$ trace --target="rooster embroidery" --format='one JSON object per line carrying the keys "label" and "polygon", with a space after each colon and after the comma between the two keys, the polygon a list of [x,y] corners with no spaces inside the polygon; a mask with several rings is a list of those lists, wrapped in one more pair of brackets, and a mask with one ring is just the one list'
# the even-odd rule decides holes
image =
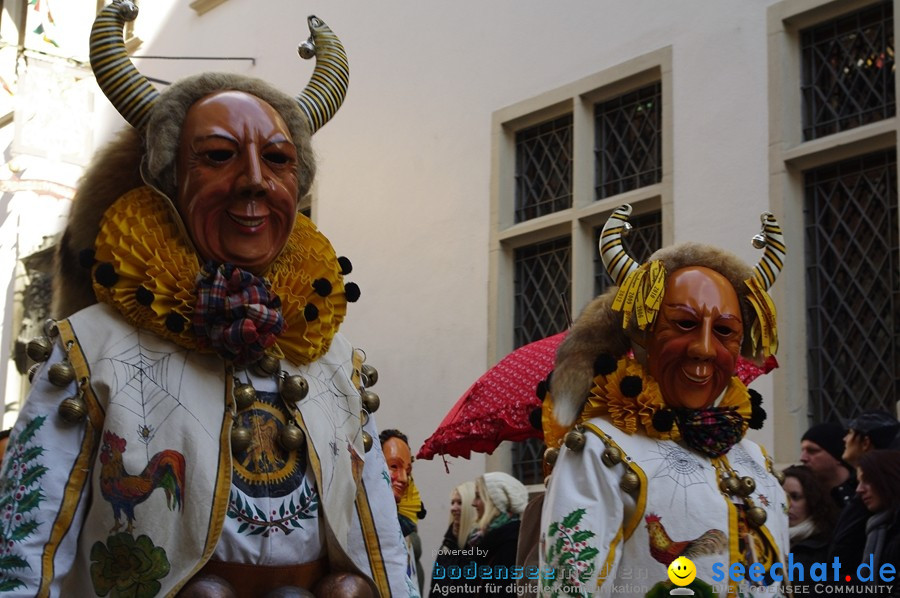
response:
{"label": "rooster embroidery", "polygon": [[127,533],[133,533],[134,510],[135,506],[146,500],[156,488],[161,488],[165,491],[167,504],[170,510],[183,510],[185,461],[182,454],[173,450],[164,450],[154,455],[140,475],[130,475],[125,471],[122,456],[126,449],[126,440],[107,430],[104,434],[100,455],[101,468],[100,475],[100,486],[102,497],[112,505],[115,519],[115,524],[110,533],[116,533],[122,525],[120,518],[123,512],[127,520]]}
{"label": "rooster embroidery", "polygon": [[667,566],[678,557],[683,556],[690,559],[701,556],[721,553],[727,550],[728,543],[725,533],[717,529],[708,530],[695,540],[675,541],[670,538],[663,525],[660,516],[650,513],[645,518],[646,526],[648,531],[650,554],[659,562]]}

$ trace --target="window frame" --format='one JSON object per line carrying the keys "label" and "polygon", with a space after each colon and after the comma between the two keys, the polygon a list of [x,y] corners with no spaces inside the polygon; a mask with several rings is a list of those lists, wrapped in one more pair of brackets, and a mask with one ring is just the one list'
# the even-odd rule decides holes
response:
{"label": "window frame", "polygon": [[[494,112],[492,118],[489,266],[488,368],[514,349],[514,263],[515,249],[564,236],[571,238],[571,314],[574,319],[594,296],[594,258],[598,250],[594,242],[594,228],[602,225],[614,209],[624,203],[631,203],[637,215],[652,211],[661,211],[664,244],[670,243],[673,236],[673,212],[672,49],[667,46]],[[655,82],[661,83],[661,133],[662,175],[660,182],[599,200],[595,200],[595,105],[599,103],[639,89]],[[569,113],[573,116],[573,156],[572,207],[518,223],[514,221],[515,199],[516,132]],[[511,443],[503,443],[487,460],[488,469],[512,471]]]}
{"label": "window frame", "polygon": [[[768,403],[769,421],[773,422],[775,460],[781,464],[795,461],[801,437],[810,424],[805,416],[810,413],[810,403],[807,360],[806,282],[805,278],[806,260],[804,248],[804,174],[811,169],[875,152],[896,148],[900,130],[897,114],[890,118],[808,141],[803,141],[801,31],[808,28],[879,3],[880,0],[783,0],[767,8],[769,86],[769,165],[770,209],[779,217],[786,239],[793,239],[788,248],[784,272],[789,278],[789,284],[775,284],[770,292],[780,308],[778,316],[782,349],[778,356],[780,367],[771,374],[775,400]],[[899,0],[893,0],[895,33],[897,28]]]}

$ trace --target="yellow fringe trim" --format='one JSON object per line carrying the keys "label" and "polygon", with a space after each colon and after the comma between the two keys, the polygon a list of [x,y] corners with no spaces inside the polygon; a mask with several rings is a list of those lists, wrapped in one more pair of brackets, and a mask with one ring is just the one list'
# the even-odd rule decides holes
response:
{"label": "yellow fringe trim", "polygon": [[619,289],[612,305],[612,310],[623,312],[623,328],[627,328],[633,315],[639,329],[644,330],[652,326],[655,320],[664,294],[666,275],[665,268],[661,261],[655,260],[644,264],[628,275]]}

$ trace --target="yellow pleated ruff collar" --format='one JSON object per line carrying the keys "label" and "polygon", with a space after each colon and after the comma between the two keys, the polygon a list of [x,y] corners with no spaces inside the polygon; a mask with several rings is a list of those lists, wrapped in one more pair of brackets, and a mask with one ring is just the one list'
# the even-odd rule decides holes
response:
{"label": "yellow pleated ruff collar", "polygon": [[[667,407],[663,399],[657,383],[634,358],[626,357],[616,361],[616,370],[607,375],[599,375],[594,378],[592,387],[577,423],[583,423],[595,417],[604,416],[617,428],[629,435],[639,431],[652,438],[679,441],[683,438],[675,421],[669,431],[658,431],[653,424],[654,415]],[[746,432],[753,411],[748,388],[735,376],[730,381],[718,406],[723,408],[732,407],[743,419],[742,434]],[[548,447],[559,447],[568,429],[556,423],[553,417],[553,398],[549,394],[543,404],[542,414],[545,443]],[[622,386],[629,387],[628,383],[622,384],[629,377],[640,379],[639,392],[634,396],[626,396]]]}
{"label": "yellow pleated ruff collar", "polygon": [[[185,237],[169,201],[150,187],[140,187],[121,196],[104,214],[95,246],[95,262],[92,273],[93,287],[98,300],[111,306],[135,327],[149,330],[187,349],[212,352],[199,346],[190,324],[196,299],[195,290],[197,276],[201,268],[199,258]],[[267,353],[297,365],[307,364],[324,355],[345,316],[347,303],[341,266],[330,243],[305,216],[299,215],[285,248],[276,260],[263,274],[281,301],[286,328]],[[331,292],[324,297],[315,290],[313,282],[325,278],[331,285]]]}

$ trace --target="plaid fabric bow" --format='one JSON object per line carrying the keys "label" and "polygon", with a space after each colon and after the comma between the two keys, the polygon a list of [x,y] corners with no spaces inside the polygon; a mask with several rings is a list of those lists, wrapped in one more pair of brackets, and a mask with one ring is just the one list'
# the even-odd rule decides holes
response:
{"label": "plaid fabric bow", "polygon": [[210,347],[227,360],[233,361],[235,365],[240,366],[255,362],[276,342],[278,336],[285,328],[285,322],[280,312],[281,302],[267,281],[231,264],[217,264],[209,261],[201,270],[196,279],[196,301],[193,312],[192,327],[201,346]]}
{"label": "plaid fabric bow", "polygon": [[741,440],[744,430],[744,421],[740,414],[732,407],[716,407],[696,410],[682,409],[676,410],[675,415],[683,440],[691,447],[703,453],[709,457],[717,457],[727,453],[734,444]]}

